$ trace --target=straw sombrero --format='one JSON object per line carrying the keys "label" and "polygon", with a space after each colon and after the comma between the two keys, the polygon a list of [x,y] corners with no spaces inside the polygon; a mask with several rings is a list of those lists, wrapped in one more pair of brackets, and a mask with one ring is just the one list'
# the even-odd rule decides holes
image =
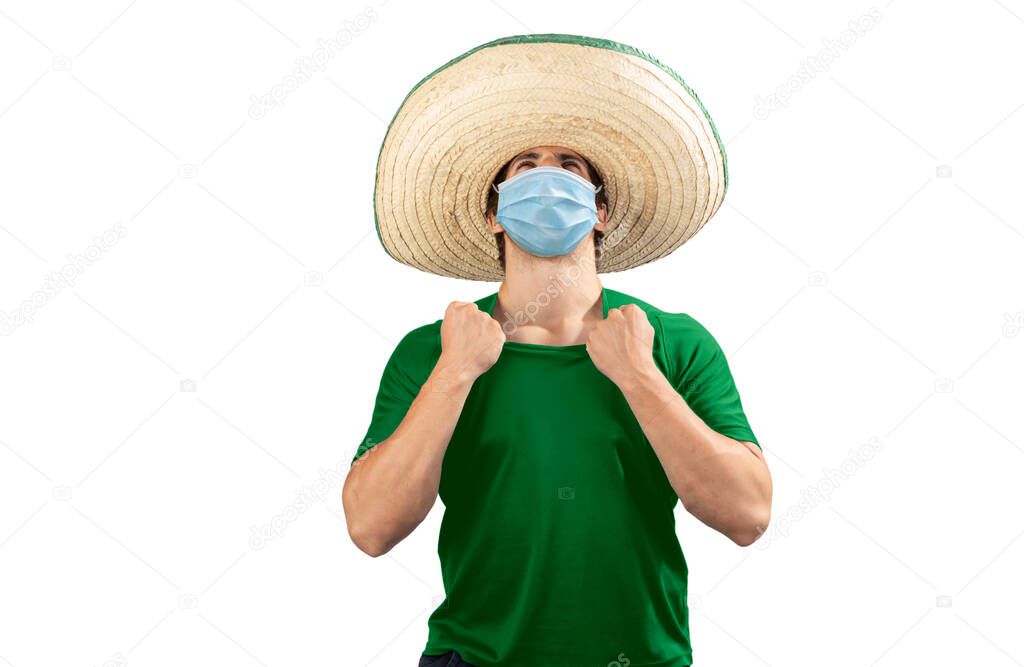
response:
{"label": "straw sombrero", "polygon": [[720,207],[728,184],[725,149],[710,116],[696,95],[673,70],[635,48],[604,39],[558,34],[510,36],[481,45],[445,64],[418,83],[406,97],[390,123],[378,157],[374,201],[377,233],[385,249],[397,261],[430,273],[475,280],[501,281],[503,277],[493,236],[486,227],[485,212],[489,186],[504,163],[534,145],[566,146],[587,158],[605,182],[610,214],[597,271],[622,271],[667,256],[696,233]]}

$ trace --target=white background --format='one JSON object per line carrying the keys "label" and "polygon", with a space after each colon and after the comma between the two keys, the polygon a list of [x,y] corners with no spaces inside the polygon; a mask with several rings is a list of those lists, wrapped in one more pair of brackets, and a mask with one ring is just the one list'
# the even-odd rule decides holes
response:
{"label": "white background", "polygon": [[[497,287],[427,275],[388,259],[373,232],[372,193],[375,159],[388,120],[413,84],[445,60],[492,38],[531,31],[603,35],[644,49],[678,71],[702,97],[727,143],[732,184],[722,210],[700,234],[669,258],[624,274],[602,275],[604,285],[701,320],[726,351],[752,425],[768,455],[775,482],[774,536],[743,550],[678,509],[678,532],[691,569],[692,638],[699,665],[1021,665],[1024,472],[1024,202],[1022,196],[1024,5],[1020,0],[936,3],[902,0],[878,5],[873,26],[839,48],[828,70],[794,83],[786,106],[758,116],[755,107],[873,7],[867,3],[471,2],[275,3],[262,1],[0,2],[0,313],[0,547],[0,665],[414,665],[425,643],[427,617],[442,595],[436,549],[441,503],[417,531],[385,557],[370,559],[350,544],[341,515],[339,478],[365,431],[383,363],[405,331],[439,318],[449,300],[477,300]],[[369,10],[375,18],[327,64],[258,120],[250,116],[251,98],[275,90],[300,60]],[[47,281],[119,222],[125,234],[54,294],[42,293]],[[880,450],[843,480],[831,473],[872,437]],[[254,547],[250,530],[276,520],[282,534]],[[310,509],[281,518],[314,484],[321,490]],[[36,294],[31,322],[10,323]],[[797,503],[830,484],[826,497],[810,505]]]}

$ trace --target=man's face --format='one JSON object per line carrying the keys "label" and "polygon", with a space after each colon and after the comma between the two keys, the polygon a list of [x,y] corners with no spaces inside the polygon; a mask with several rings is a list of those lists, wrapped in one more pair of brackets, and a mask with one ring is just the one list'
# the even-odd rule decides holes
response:
{"label": "man's face", "polygon": [[585,161],[579,154],[567,148],[555,146],[539,146],[524,151],[515,157],[510,164],[506,175],[506,179],[533,168],[540,166],[554,166],[563,168],[593,182],[593,176],[590,172]]}
{"label": "man's face", "polygon": [[[594,176],[591,172],[585,159],[578,153],[568,148],[560,146],[536,146],[523,151],[516,156],[509,164],[505,180],[521,173],[537,167],[559,167],[575,173],[590,182],[594,183]],[[594,226],[596,230],[603,232],[605,228],[607,219],[607,207],[602,204],[597,209],[598,224]],[[489,213],[487,217],[492,234],[504,231],[500,224],[496,222],[493,213]]]}

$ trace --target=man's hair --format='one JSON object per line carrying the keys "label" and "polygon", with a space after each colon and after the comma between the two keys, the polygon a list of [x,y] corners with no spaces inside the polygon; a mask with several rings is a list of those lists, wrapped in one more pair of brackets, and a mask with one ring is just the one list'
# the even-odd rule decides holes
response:
{"label": "man's hair", "polygon": [[[498,203],[498,194],[494,188],[506,179],[508,170],[515,158],[506,163],[499,171],[493,182],[493,187],[488,187],[488,194],[486,214],[496,214]],[[607,207],[607,198],[605,190],[602,186],[603,180],[597,171],[589,161],[581,156],[582,161],[586,166],[590,180],[596,188],[600,188],[596,195],[595,201],[598,208],[603,204]],[[503,272],[505,269],[505,252],[504,233],[500,232],[494,235],[497,246],[499,263]],[[604,236],[604,232],[594,229],[595,262],[599,259],[601,250],[601,241]]]}

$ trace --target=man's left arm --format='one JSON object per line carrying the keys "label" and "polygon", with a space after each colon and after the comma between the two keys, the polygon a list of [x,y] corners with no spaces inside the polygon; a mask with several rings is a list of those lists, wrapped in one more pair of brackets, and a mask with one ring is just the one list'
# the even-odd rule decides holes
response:
{"label": "man's left arm", "polygon": [[767,528],[771,510],[772,480],[761,449],[755,443],[739,441],[716,432],[695,413],[653,361],[654,330],[644,311],[632,304],[610,310],[607,317],[589,332],[587,349],[596,367],[620,388],[662,465],[673,488],[687,510],[703,522],[742,546],[751,545]]}

